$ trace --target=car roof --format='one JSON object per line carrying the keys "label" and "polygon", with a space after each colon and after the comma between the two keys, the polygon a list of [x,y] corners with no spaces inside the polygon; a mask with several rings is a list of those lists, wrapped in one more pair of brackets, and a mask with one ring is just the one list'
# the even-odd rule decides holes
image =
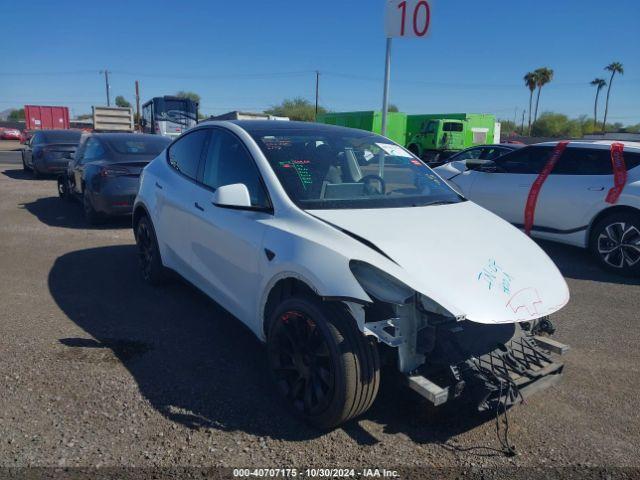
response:
{"label": "car roof", "polygon": [[328,132],[332,131],[336,132],[340,131],[344,132],[347,131],[351,134],[360,134],[364,136],[377,135],[373,132],[340,126],[331,125],[312,122],[296,121],[268,120],[232,120],[228,121],[207,121],[201,122],[197,125],[223,125],[234,124],[240,127],[249,133],[268,131],[273,133],[292,131],[301,132]]}
{"label": "car roof", "polygon": [[93,132],[88,135],[94,136],[108,140],[123,138],[130,138],[134,139],[147,138],[167,138],[167,143],[171,142],[169,138],[158,135],[152,134],[133,133],[125,132]]}
{"label": "car roof", "polygon": [[[586,140],[578,140],[574,141],[569,141],[568,147],[581,148],[586,148],[609,149],[613,143],[622,143],[626,148],[630,148],[640,150],[640,142],[608,140],[596,140],[592,141]],[[553,142],[546,142],[534,144],[531,146],[556,146],[560,141],[555,141]]]}

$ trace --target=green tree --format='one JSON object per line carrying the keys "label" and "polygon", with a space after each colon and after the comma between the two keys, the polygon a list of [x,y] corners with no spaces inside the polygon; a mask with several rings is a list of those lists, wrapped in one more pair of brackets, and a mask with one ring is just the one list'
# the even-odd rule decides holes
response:
{"label": "green tree", "polygon": [[606,66],[604,70],[611,72],[606,98],[605,110],[602,127],[602,131],[604,132],[606,127],[606,121],[608,113],[609,101],[610,93],[612,85],[613,80],[616,73],[623,75],[624,71],[623,64],[619,62],[613,62]]}
{"label": "green tree", "polygon": [[13,121],[21,121],[25,120],[25,113],[24,108],[20,108],[22,109],[16,109],[12,110],[8,116],[8,120]]}
{"label": "green tree", "polygon": [[600,78],[596,78],[590,82],[591,85],[597,87],[594,105],[594,122],[593,120],[594,127],[594,131],[597,124],[597,110],[598,100],[599,94],[602,88],[607,85],[607,84],[606,80]]}
{"label": "green tree", "polygon": [[[311,122],[315,120],[315,105],[303,98],[298,97],[293,99],[285,99],[281,104],[272,106],[271,108],[265,111],[265,113],[272,115],[288,117],[292,120],[307,121]],[[323,107],[319,106],[318,110],[318,114],[323,114],[328,111]]]}
{"label": "green tree", "polygon": [[533,136],[548,137],[568,137],[573,138],[582,136],[582,131],[580,122],[570,120],[566,115],[552,112],[543,112],[540,116],[533,124],[532,129]]}
{"label": "green tree", "polygon": [[532,112],[532,106],[533,94],[535,90],[537,81],[535,72],[528,72],[523,78],[526,85],[530,92],[529,102],[528,119],[528,131],[529,136],[531,134]]}
{"label": "green tree", "polygon": [[132,106],[131,103],[126,100],[123,96],[119,95],[115,97],[115,102],[116,106],[120,107],[129,108]]}
{"label": "green tree", "polygon": [[200,95],[194,92],[186,91],[178,91],[175,95],[176,97],[189,99],[199,104],[201,100],[201,99]]}
{"label": "green tree", "polygon": [[389,103],[387,112],[399,112],[399,111],[398,107],[394,104]]}
{"label": "green tree", "polygon": [[534,117],[534,124],[537,119],[539,103],[541,91],[542,87],[550,82],[553,78],[554,72],[552,69],[546,67],[542,67],[535,70],[534,72],[536,80],[537,92],[536,104],[535,108]]}

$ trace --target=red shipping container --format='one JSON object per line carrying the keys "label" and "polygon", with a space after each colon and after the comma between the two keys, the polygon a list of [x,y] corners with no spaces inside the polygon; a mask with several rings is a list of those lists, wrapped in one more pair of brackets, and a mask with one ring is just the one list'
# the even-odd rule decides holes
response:
{"label": "red shipping container", "polygon": [[70,129],[70,124],[69,111],[68,107],[56,106],[43,106],[25,105],[25,115],[26,129],[31,130],[56,129]]}

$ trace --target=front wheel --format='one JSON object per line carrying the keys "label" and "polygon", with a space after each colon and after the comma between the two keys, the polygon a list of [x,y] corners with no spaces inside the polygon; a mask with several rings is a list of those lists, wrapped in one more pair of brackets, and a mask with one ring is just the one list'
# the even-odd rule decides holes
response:
{"label": "front wheel", "polygon": [[621,212],[609,215],[596,223],[591,231],[590,246],[592,253],[600,265],[607,270],[627,276],[640,274],[640,215],[629,212]]}
{"label": "front wheel", "polygon": [[67,201],[70,201],[70,197],[69,184],[65,176],[60,176],[57,180],[58,193],[60,198]]}
{"label": "front wheel", "polygon": [[339,305],[322,303],[319,299],[309,296],[287,298],[276,309],[272,316],[267,341],[268,359],[273,378],[280,393],[296,415],[316,427],[324,430],[333,428],[365,412],[371,406],[377,395],[380,379],[380,365],[376,344],[358,329],[355,321],[349,313]]}

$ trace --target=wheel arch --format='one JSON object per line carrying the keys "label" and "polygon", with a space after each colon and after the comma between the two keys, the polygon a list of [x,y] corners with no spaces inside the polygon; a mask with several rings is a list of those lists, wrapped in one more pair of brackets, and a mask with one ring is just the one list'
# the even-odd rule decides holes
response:
{"label": "wheel arch", "polygon": [[139,202],[134,208],[132,216],[132,226],[134,233],[134,237],[136,234],[136,228],[138,223],[143,216],[145,216],[151,219],[149,212],[145,205]]}

